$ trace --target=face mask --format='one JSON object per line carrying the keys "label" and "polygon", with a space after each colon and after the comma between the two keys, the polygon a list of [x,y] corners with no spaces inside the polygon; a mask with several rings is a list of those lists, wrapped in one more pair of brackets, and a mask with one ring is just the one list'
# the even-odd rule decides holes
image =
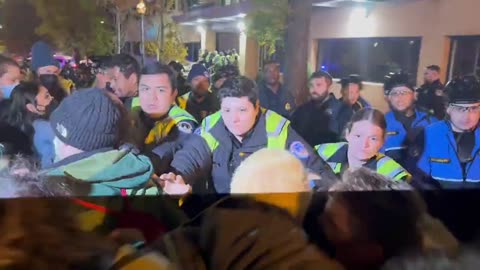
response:
{"label": "face mask", "polygon": [[52,100],[49,105],[45,106],[39,104],[35,104],[37,110],[42,113],[41,118],[48,119],[52,112],[57,108],[59,104],[56,100]]}
{"label": "face mask", "polygon": [[3,98],[8,99],[9,99],[13,90],[17,85],[18,84],[16,84],[12,85],[2,86],[1,89],[3,93]]}

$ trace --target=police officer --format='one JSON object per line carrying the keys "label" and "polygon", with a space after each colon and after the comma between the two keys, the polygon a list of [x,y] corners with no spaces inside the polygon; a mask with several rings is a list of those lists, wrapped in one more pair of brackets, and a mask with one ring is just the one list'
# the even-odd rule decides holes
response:
{"label": "police officer", "polygon": [[201,64],[194,64],[191,69],[188,75],[187,80],[191,87],[191,91],[178,98],[177,103],[180,107],[188,112],[195,117],[196,120],[200,123],[205,117],[218,111],[219,107],[218,99],[210,90],[210,75],[206,67]]}
{"label": "police officer", "polygon": [[340,83],[341,85],[341,93],[342,97],[338,99],[341,101],[341,105],[339,113],[336,117],[339,122],[339,129],[342,131],[350,120],[354,113],[364,108],[371,108],[371,105],[364,99],[360,96],[360,92],[363,87],[363,83],[361,77],[358,75],[353,74],[341,79]]}
{"label": "police officer", "polygon": [[184,133],[191,134],[197,126],[197,122],[192,115],[175,105],[174,102],[177,95],[177,82],[175,72],[168,66],[158,62],[154,62],[144,67],[141,72],[139,87],[139,97],[134,98],[132,102],[133,106],[142,109],[131,112],[134,116],[133,122],[134,126],[133,129],[137,135],[136,138],[136,145],[147,152],[151,150],[158,145],[163,143],[169,137],[170,133],[178,131]]}
{"label": "police officer", "polygon": [[[203,139],[178,152],[171,166],[176,169],[176,174],[162,175],[164,186],[173,185],[179,185],[179,174],[187,184],[193,184],[191,174],[199,173],[198,171],[207,169],[211,177],[215,191],[219,193],[229,193],[232,175],[241,162],[253,153],[263,148],[286,149],[302,161],[306,168],[321,177],[323,181],[336,180],[335,176],[325,162],[321,160],[311,147],[290,127],[290,123],[287,119],[272,111],[260,108],[258,98],[258,93],[254,82],[244,77],[237,77],[226,81],[219,93],[221,101],[221,110],[205,119],[202,123],[199,133]],[[209,160],[214,164],[210,170],[206,164]],[[202,151],[202,156],[197,154]],[[196,158],[191,157],[196,154]]]}
{"label": "police officer", "polygon": [[419,169],[425,173],[426,177],[422,179],[424,184],[430,183],[427,181],[432,179],[434,183],[443,188],[463,188],[480,187],[480,129],[478,128],[480,116],[480,83],[474,76],[467,76],[466,77],[454,79],[447,84],[446,89],[448,97],[447,119],[433,124],[425,129],[425,147],[418,164]]}
{"label": "police officer", "polygon": [[292,116],[291,120],[293,129],[299,133],[310,145],[315,145],[333,142],[338,142],[341,136],[340,122],[337,118],[340,110],[341,104],[329,90],[332,84],[332,78],[330,74],[324,71],[317,71],[310,76],[309,83],[310,101],[298,107]]}
{"label": "police officer", "polygon": [[290,117],[295,108],[295,101],[293,96],[288,90],[284,88],[280,81],[280,67],[278,62],[270,61],[265,63],[263,69],[263,80],[259,84],[259,94],[260,106],[273,111],[287,118]]}
{"label": "police officer", "polygon": [[397,73],[387,76],[384,85],[385,98],[390,106],[391,111],[385,115],[387,125],[385,142],[380,151],[381,152],[394,159],[410,171],[414,171],[416,167],[416,162],[422,150],[423,144],[422,136],[425,127],[439,120],[428,113],[420,110],[415,105],[415,94],[414,85],[407,74],[403,73]]}
{"label": "police officer", "polygon": [[230,64],[228,64],[217,69],[212,77],[213,84],[212,87],[212,92],[216,95],[223,85],[223,84],[227,79],[236,77],[240,75],[239,71],[237,66]]}
{"label": "police officer", "polygon": [[382,113],[374,109],[369,108],[361,110],[354,114],[346,130],[346,138],[347,142],[324,144],[314,147],[323,160],[327,161],[329,165],[336,174],[340,175],[349,168],[353,168],[366,167],[393,180],[410,180],[411,176],[405,169],[391,158],[380,153],[379,152],[384,140],[386,126],[386,122]]}
{"label": "police officer", "polygon": [[361,97],[360,93],[363,88],[363,83],[361,77],[358,75],[353,74],[341,79],[340,83],[341,85],[341,93],[342,97],[339,99],[346,105],[350,106],[354,113],[364,108],[370,108],[371,106],[365,99]]}
{"label": "police officer", "polygon": [[424,83],[421,87],[417,89],[417,106],[422,109],[432,114],[439,119],[443,119],[445,115],[445,99],[444,86],[440,80],[440,67],[436,65],[431,65],[426,67],[424,73]]}

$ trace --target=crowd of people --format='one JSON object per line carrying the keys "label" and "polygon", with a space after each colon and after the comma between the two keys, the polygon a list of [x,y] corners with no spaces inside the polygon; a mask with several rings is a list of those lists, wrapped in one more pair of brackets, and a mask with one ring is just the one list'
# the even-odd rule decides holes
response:
{"label": "crowd of people", "polygon": [[[426,67],[425,84],[417,89],[407,73],[388,74],[383,90],[391,111],[384,115],[361,96],[363,81],[357,74],[340,80],[342,98],[337,99],[330,91],[335,79],[326,71],[313,72],[308,81],[310,100],[304,104],[297,104],[293,95],[281,82],[278,62],[267,62],[263,68],[262,81],[256,82],[241,75],[235,65],[224,65],[211,74],[204,62],[194,63],[186,79],[175,63],[152,62],[141,67],[133,57],[124,54],[112,55],[99,67],[94,84],[88,89],[76,89],[66,82],[48,44],[39,41],[32,47],[33,79],[22,80],[18,63],[0,56],[0,198],[41,197],[36,199],[0,201],[1,214],[0,223],[4,236],[0,243],[0,266],[9,269],[365,269],[435,269],[431,268],[400,268],[411,259],[421,260],[430,267],[428,259],[444,260],[453,269],[471,269],[473,249],[465,249],[454,233],[430,212],[420,192],[424,190],[476,188],[480,180],[479,148],[480,82],[473,76],[458,77],[444,86],[440,83],[439,66]],[[58,199],[42,200],[44,196]]]}

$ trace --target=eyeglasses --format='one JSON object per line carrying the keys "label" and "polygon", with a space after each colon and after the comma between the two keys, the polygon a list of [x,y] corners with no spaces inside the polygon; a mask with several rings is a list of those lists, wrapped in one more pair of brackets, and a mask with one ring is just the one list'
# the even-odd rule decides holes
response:
{"label": "eyeglasses", "polygon": [[388,94],[389,97],[391,97],[406,96],[412,93],[411,91],[407,90],[401,90],[399,91],[394,91],[393,93],[393,91]]}
{"label": "eyeglasses", "polygon": [[470,112],[475,113],[479,113],[480,111],[480,105],[466,107],[452,104],[450,104],[450,108],[451,107],[453,111],[461,113]]}

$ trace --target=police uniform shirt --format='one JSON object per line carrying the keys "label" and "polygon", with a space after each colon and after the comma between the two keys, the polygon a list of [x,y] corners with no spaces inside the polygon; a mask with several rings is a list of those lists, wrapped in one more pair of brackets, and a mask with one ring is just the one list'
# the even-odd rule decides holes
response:
{"label": "police uniform shirt", "polygon": [[208,93],[205,98],[202,102],[197,102],[193,96],[194,95],[190,91],[185,110],[189,113],[196,119],[198,123],[201,123],[204,118],[209,115],[214,113],[220,109],[218,100],[213,93]]}
{"label": "police uniform shirt", "polygon": [[294,113],[291,120],[293,129],[306,140],[309,145],[317,145],[327,143],[331,143],[340,141],[342,125],[345,121],[342,120],[344,114],[340,114],[342,103],[335,98],[331,93],[324,102],[310,101],[299,107]]}
{"label": "police uniform shirt", "polygon": [[432,114],[439,119],[443,119],[445,115],[446,110],[444,92],[444,85],[439,81],[441,80],[436,80],[430,84],[424,83],[417,91],[418,95],[416,105],[420,108]]}
{"label": "police uniform shirt", "polygon": [[271,110],[281,115],[286,118],[290,118],[290,116],[295,109],[295,105],[293,97],[281,84],[276,94],[264,83],[261,83],[259,91],[259,97],[260,105],[264,108]]}

